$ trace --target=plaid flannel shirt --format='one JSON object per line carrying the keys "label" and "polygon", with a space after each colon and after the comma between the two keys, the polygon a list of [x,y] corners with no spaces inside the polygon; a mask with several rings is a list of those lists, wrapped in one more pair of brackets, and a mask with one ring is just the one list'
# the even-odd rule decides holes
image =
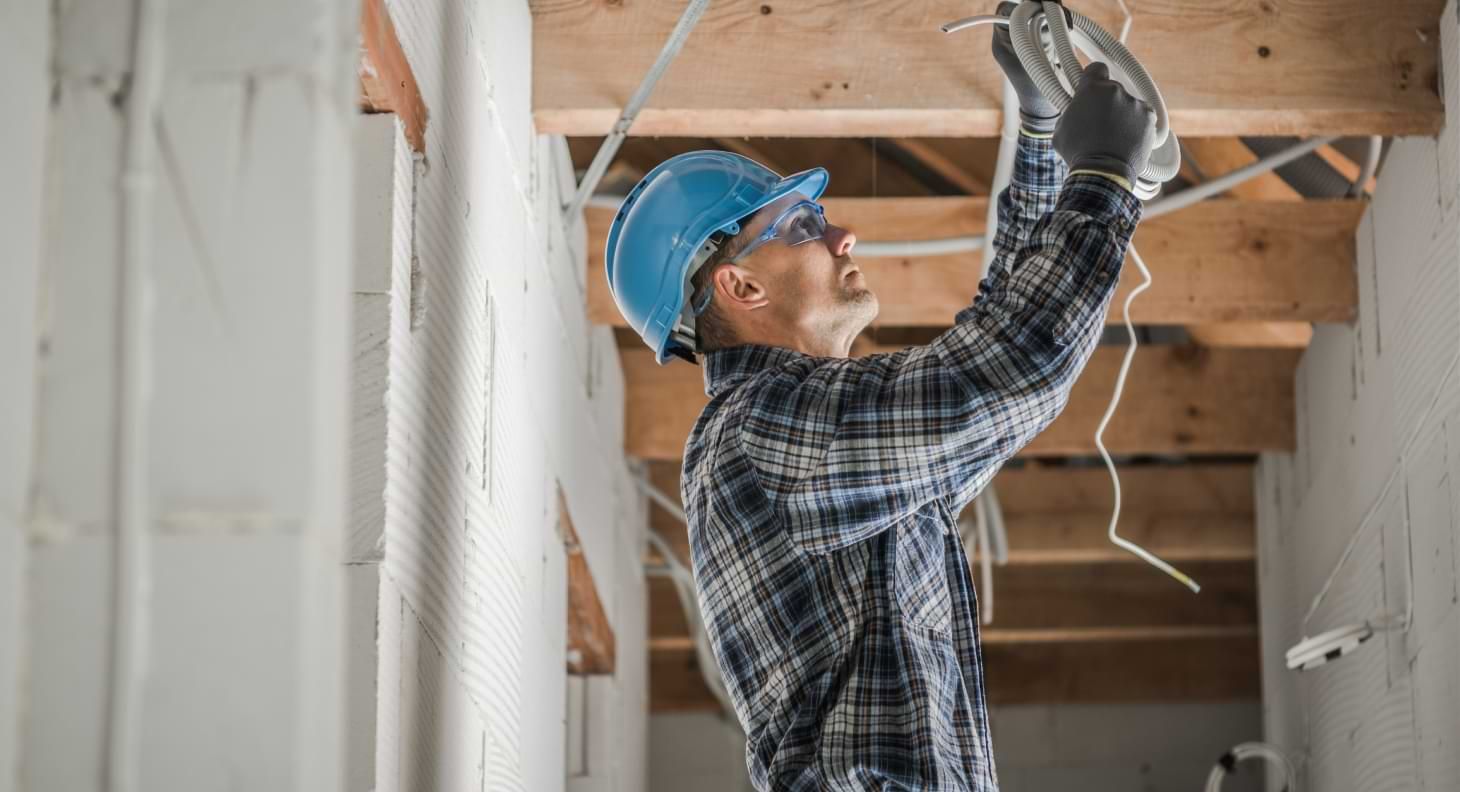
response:
{"label": "plaid flannel shirt", "polygon": [[713,651],[745,734],[747,767],[757,790],[996,790],[973,583],[956,525],[957,515],[1006,461],[1057,417],[1098,339],[1141,204],[1129,192],[1098,175],[1070,175],[1049,142],[1020,136],[1012,184],[999,198],[1000,228],[989,273],[972,305],[957,314],[955,326],[928,345],[855,359],[817,358],[780,348],[745,346],[709,353],[703,365],[709,403],[687,441],[681,483],[698,598]]}

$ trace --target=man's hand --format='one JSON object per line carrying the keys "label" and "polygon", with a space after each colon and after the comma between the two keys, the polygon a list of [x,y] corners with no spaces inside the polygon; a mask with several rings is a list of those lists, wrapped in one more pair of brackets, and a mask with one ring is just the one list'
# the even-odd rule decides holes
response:
{"label": "man's hand", "polygon": [[[1052,133],[1055,129],[1060,113],[1051,102],[1044,97],[1022,65],[1013,47],[1008,27],[1002,24],[993,26],[992,55],[1013,86],[1019,98],[1021,122],[1026,131],[1042,136]],[[997,14],[1006,17],[1011,15],[1018,3],[1005,1],[998,6]]]}
{"label": "man's hand", "polygon": [[1111,79],[1107,65],[1098,62],[1090,65],[1084,72],[1082,83],[1056,127],[1053,144],[1056,150],[1065,160],[1071,171],[1090,170],[1117,176],[1131,185],[1145,168],[1152,150],[1155,134],[1155,113],[1148,104],[1130,95],[1121,84]]}

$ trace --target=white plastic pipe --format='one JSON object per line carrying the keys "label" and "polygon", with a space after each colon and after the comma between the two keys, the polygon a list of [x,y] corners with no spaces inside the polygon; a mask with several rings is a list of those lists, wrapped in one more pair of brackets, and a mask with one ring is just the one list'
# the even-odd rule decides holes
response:
{"label": "white plastic pipe", "polygon": [[[646,567],[647,574],[664,576],[672,581],[695,646],[696,657],[703,679],[726,713],[734,714],[735,710],[719,671],[719,667],[709,643],[694,591],[693,574],[679,560],[674,551],[664,539],[651,530],[647,533],[648,540],[665,560],[662,567]],[[667,511],[680,522],[687,524],[687,518],[681,507],[641,475],[633,475],[634,480],[640,490],[656,504]],[[730,718],[738,728],[738,719]]]}
{"label": "white plastic pipe", "polygon": [[1006,77],[1002,82],[1002,121],[1000,141],[986,215],[986,231],[980,241],[989,240],[989,251],[982,256],[980,280],[987,276],[993,254],[991,240],[996,239],[999,224],[998,213],[999,195],[1010,185],[1017,148],[1017,140],[1019,129],[1019,98],[1011,82]]}
{"label": "white plastic pipe", "polygon": [[571,222],[581,210],[599,183],[637,116],[663,75],[677,55],[709,4],[710,0],[690,0],[656,60],[632,95],[609,134],[601,144],[572,199],[564,208],[564,216]]}
{"label": "white plastic pipe", "polygon": [[1368,184],[1375,174],[1382,153],[1383,137],[1379,136],[1371,136],[1368,141],[1368,145],[1358,178],[1354,181],[1348,193],[1348,197],[1357,197],[1364,194]]}
{"label": "white plastic pipe", "polygon": [[139,789],[141,725],[150,635],[150,512],[148,478],[152,368],[152,219],[154,140],[153,123],[162,88],[165,0],[136,0],[129,87],[126,99],[123,159],[119,182],[120,250],[116,345],[118,365],[111,495],[115,515],[113,625],[105,735],[106,749],[104,781],[110,792],[133,792]]}
{"label": "white plastic pipe", "polygon": [[1286,149],[1198,185],[1167,196],[1147,204],[1143,213],[1144,219],[1160,216],[1192,205],[1226,191],[1239,184],[1269,172],[1336,140],[1333,135],[1308,139]]}

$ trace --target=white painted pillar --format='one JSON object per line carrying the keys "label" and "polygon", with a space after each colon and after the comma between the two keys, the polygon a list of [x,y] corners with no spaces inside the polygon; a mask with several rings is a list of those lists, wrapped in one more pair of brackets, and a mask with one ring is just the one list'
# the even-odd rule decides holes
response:
{"label": "white painted pillar", "polygon": [[[133,3],[85,0],[62,4],[21,0],[24,26],[12,27],[13,2],[0,12],[5,64],[35,65],[30,48],[55,33],[54,69],[37,98],[47,112],[48,145],[4,145],[2,156],[45,167],[44,179],[21,180],[20,202],[44,211],[41,264],[21,269],[17,289],[7,262],[0,354],[8,386],[0,389],[6,432],[0,459],[0,704],[0,738],[7,738],[14,707],[7,652],[18,648],[25,671],[19,790],[103,789],[113,660],[117,383],[119,374],[139,375],[148,386],[144,506],[149,552],[136,788],[148,790],[333,790],[342,788],[345,528],[350,330],[351,162],[358,4],[350,1],[240,3],[164,2],[161,93],[145,130],[152,155],[147,296],[126,309],[151,311],[150,370],[120,372],[116,345],[123,135],[132,55]],[[29,551],[23,588],[25,623],[8,628],[16,598],[13,515],[19,515]],[[12,452],[11,423],[31,432],[27,457]],[[24,217],[5,207],[0,227],[7,244]],[[8,739],[0,747],[0,789],[14,773]],[[10,117],[0,138],[33,132]],[[39,288],[22,288],[33,271]]]}
{"label": "white painted pillar", "polygon": [[0,125],[0,173],[6,174],[6,188],[0,191],[0,257],[5,285],[0,291],[0,792],[11,792],[18,781],[18,728],[21,705],[20,660],[24,651],[25,634],[21,624],[26,557],[23,530],[32,451],[31,427],[36,367],[36,314],[41,247],[42,186],[48,100],[49,28],[50,3],[45,0],[18,0],[0,5],[0,73],[6,74],[7,121]]}

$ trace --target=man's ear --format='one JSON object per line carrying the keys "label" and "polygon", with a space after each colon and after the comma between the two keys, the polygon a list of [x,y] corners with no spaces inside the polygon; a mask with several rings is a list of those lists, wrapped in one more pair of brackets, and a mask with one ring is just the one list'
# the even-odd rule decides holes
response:
{"label": "man's ear", "polygon": [[753,310],[768,304],[769,300],[765,287],[756,275],[734,264],[719,268],[713,275],[716,299],[723,307],[740,310]]}

